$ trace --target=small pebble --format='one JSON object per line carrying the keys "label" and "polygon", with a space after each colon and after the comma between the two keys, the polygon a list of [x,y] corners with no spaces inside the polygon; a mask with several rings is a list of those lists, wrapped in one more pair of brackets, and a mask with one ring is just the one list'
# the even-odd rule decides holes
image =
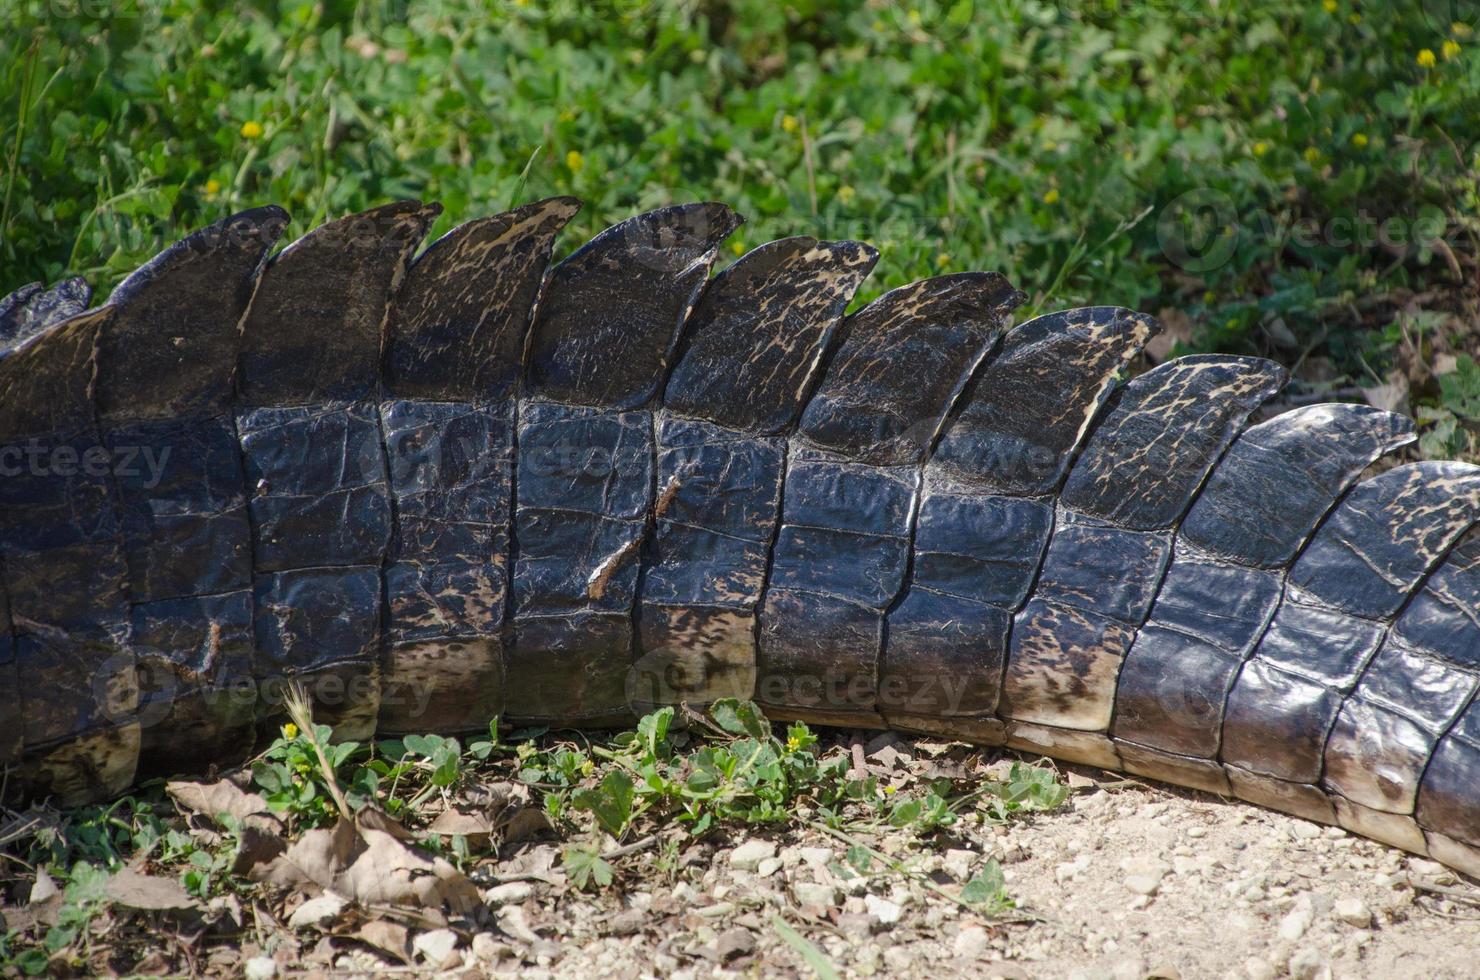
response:
{"label": "small pebble", "polygon": [[1292,942],[1300,939],[1309,927],[1313,919],[1313,912],[1309,904],[1296,904],[1282,919],[1278,928],[1278,933],[1281,939]]}
{"label": "small pebble", "polygon": [[487,901],[494,905],[520,904],[532,897],[534,893],[534,886],[528,882],[516,881],[501,884],[488,889],[484,894]]}
{"label": "small pebble", "polygon": [[776,854],[776,846],[773,842],[758,840],[750,840],[730,851],[729,862],[732,867],[743,870],[754,871],[758,869],[760,862],[769,858],[774,858]]}
{"label": "small pebble", "polygon": [[443,928],[431,930],[418,934],[412,940],[413,949],[421,956],[428,965],[437,968],[443,968],[452,957],[456,949],[458,937],[452,930]]}
{"label": "small pebble", "polygon": [[273,958],[265,956],[258,956],[248,959],[244,965],[244,975],[247,980],[271,980],[278,975],[278,965]]}
{"label": "small pebble", "polygon": [[791,887],[793,895],[797,902],[804,906],[820,906],[824,908],[829,908],[836,905],[838,898],[838,890],[834,886],[807,882],[794,882]]}
{"label": "small pebble", "polygon": [[1298,950],[1291,956],[1287,967],[1291,980],[1327,980],[1331,975],[1331,970],[1318,950],[1307,947]]}
{"label": "small pebble", "polygon": [[1150,875],[1137,874],[1127,876],[1124,880],[1124,887],[1134,894],[1142,896],[1151,896],[1157,894],[1160,883],[1159,879]]}
{"label": "small pebble", "polygon": [[1335,902],[1333,909],[1334,916],[1340,921],[1357,928],[1366,928],[1371,925],[1372,913],[1369,907],[1361,900],[1357,898],[1343,898]]}
{"label": "small pebble", "polygon": [[902,909],[900,905],[892,901],[872,895],[866,895],[864,899],[868,912],[884,925],[891,925],[898,922],[902,915]]}
{"label": "small pebble", "polygon": [[979,926],[968,926],[960,930],[953,943],[953,952],[955,956],[966,959],[977,959],[986,953],[990,946],[990,939],[986,930]]}
{"label": "small pebble", "polygon": [[1251,957],[1245,961],[1244,968],[1245,974],[1248,980],[1273,980],[1277,975],[1275,968],[1265,960],[1255,957]]}

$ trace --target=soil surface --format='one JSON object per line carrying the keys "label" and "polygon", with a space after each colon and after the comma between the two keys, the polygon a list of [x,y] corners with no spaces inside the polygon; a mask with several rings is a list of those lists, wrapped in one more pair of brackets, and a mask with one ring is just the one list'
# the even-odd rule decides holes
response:
{"label": "soil surface", "polygon": [[[560,871],[558,844],[527,844],[479,880],[498,928],[470,936],[443,929],[415,937],[415,970],[458,976],[677,978],[825,975],[828,968],[845,977],[1202,978],[1474,977],[1480,965],[1480,887],[1436,864],[1331,828],[1199,793],[1178,791],[1077,766],[1060,770],[1074,789],[1065,807],[1000,826],[968,817],[933,845],[884,834],[867,838],[867,844],[925,873],[942,891],[876,864],[870,874],[856,874],[844,859],[848,844],[814,831],[754,834],[692,845],[682,834],[660,835],[622,859],[620,885],[595,896],[575,891]],[[990,858],[1000,861],[1016,909],[997,917],[982,916],[946,898]],[[911,767],[932,754],[957,751],[936,743],[882,736],[869,743],[870,768]],[[387,963],[366,950],[320,948],[320,968],[366,974],[385,969]],[[783,935],[789,925],[826,961],[814,968]],[[262,949],[239,951],[259,976],[272,974]],[[277,952],[282,973],[289,950]]]}

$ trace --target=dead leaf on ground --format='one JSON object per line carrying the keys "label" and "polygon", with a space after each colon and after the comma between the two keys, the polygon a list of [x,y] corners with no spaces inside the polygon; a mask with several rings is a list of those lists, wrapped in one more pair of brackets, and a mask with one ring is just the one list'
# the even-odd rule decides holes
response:
{"label": "dead leaf on ground", "polygon": [[446,860],[406,846],[387,833],[366,829],[361,832],[366,848],[338,879],[337,887],[362,903],[374,903],[431,908],[450,907],[455,913],[470,914],[481,905],[481,897],[471,881]]}
{"label": "dead leaf on ground", "polygon": [[1362,389],[1363,398],[1373,407],[1408,415],[1409,381],[1407,375],[1401,372],[1396,371],[1389,374],[1385,384]]}
{"label": "dead leaf on ground", "polygon": [[109,899],[118,904],[131,909],[146,911],[162,911],[192,909],[199,909],[201,904],[174,879],[148,875],[130,868],[124,868],[112,876],[106,884],[105,891]]}
{"label": "dead leaf on ground", "polygon": [[503,842],[508,843],[519,843],[555,829],[548,815],[542,808],[529,806],[514,808],[500,818],[500,826]]}
{"label": "dead leaf on ground", "polygon": [[480,848],[488,844],[495,830],[495,823],[486,813],[459,808],[449,808],[438,815],[427,828],[430,833],[442,836],[463,836],[467,838],[470,845]]}
{"label": "dead leaf on ground", "polygon": [[409,966],[413,961],[410,948],[410,932],[405,926],[382,919],[375,919],[365,923],[354,933],[352,937],[392,957]]}
{"label": "dead leaf on ground", "polygon": [[[445,905],[457,913],[470,914],[482,903],[479,894],[469,879],[444,859],[407,845],[394,832],[340,819],[333,828],[311,830],[266,863],[251,864],[243,870],[250,878],[315,894],[329,889],[362,905],[376,904],[438,910]],[[389,828],[395,822],[381,815],[365,821]]]}
{"label": "dead leaf on ground", "polygon": [[1154,363],[1161,363],[1169,358],[1175,345],[1179,343],[1185,345],[1190,342],[1192,335],[1192,320],[1184,310],[1168,307],[1159,311],[1156,316],[1163,328],[1161,332],[1151,338],[1144,346],[1144,354]]}
{"label": "dead leaf on ground", "polygon": [[186,781],[171,781],[166,784],[166,791],[181,807],[215,821],[223,814],[234,818],[240,826],[249,826],[268,831],[278,829],[281,825],[277,818],[270,813],[265,799],[257,793],[248,793],[230,781],[224,779],[210,784]]}

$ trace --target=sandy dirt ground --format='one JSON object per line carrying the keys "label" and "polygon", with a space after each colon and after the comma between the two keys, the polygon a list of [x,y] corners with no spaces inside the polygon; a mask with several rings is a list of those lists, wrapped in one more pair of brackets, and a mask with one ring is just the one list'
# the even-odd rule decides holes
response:
{"label": "sandy dirt ground", "polygon": [[[454,976],[677,978],[838,975],[843,977],[1186,978],[1474,977],[1480,974],[1480,887],[1441,866],[1330,828],[1202,794],[1182,792],[1082,767],[1061,770],[1074,789],[1065,807],[1000,826],[970,817],[929,846],[885,833],[868,837],[868,844],[926,874],[925,881],[880,868],[858,875],[844,859],[848,844],[812,831],[741,835],[694,844],[676,834],[623,859],[620,886],[597,895],[576,892],[563,877],[556,844],[526,845],[479,881],[498,927],[470,937],[447,930],[417,936],[415,971]],[[989,860],[1000,861],[1016,909],[998,917],[985,917],[946,899]],[[364,951],[332,952],[326,948],[319,962],[332,974],[379,973],[387,964]],[[912,765],[941,746],[903,740],[869,754],[880,769]],[[810,965],[784,935],[788,926],[826,962]],[[244,950],[259,966],[272,950]]]}

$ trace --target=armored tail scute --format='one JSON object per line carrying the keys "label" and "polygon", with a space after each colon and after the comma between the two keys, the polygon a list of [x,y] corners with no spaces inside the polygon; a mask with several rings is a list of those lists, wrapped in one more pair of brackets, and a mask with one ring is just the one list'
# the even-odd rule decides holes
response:
{"label": "armored tail scute", "polygon": [[120,793],[142,775],[238,762],[278,716],[282,686],[300,682],[340,735],[484,728],[492,718],[590,727],[619,724],[656,705],[752,697],[777,718],[916,731],[1032,750],[1230,795],[1337,825],[1480,874],[1480,466],[1412,463],[1363,478],[1373,462],[1414,439],[1410,420],[1361,405],[1311,405],[1251,424],[1286,379],[1274,363],[1246,357],[1186,356],[1125,381],[1125,369],[1158,328],[1151,318],[1114,306],[1056,312],[1011,325],[1022,296],[996,273],[951,274],[901,287],[849,312],[878,255],[864,243],[791,237],[763,245],[712,275],[721,245],[743,219],[716,202],[667,207],[620,222],[551,267],[556,238],[580,202],[556,197],[458,227],[417,254],[439,208],[405,201],[330,223],[271,256],[287,215],[269,206],[231,217],[167,250],[92,310],[82,282],[28,286],[0,303],[0,754],[14,792],[75,802]]}

